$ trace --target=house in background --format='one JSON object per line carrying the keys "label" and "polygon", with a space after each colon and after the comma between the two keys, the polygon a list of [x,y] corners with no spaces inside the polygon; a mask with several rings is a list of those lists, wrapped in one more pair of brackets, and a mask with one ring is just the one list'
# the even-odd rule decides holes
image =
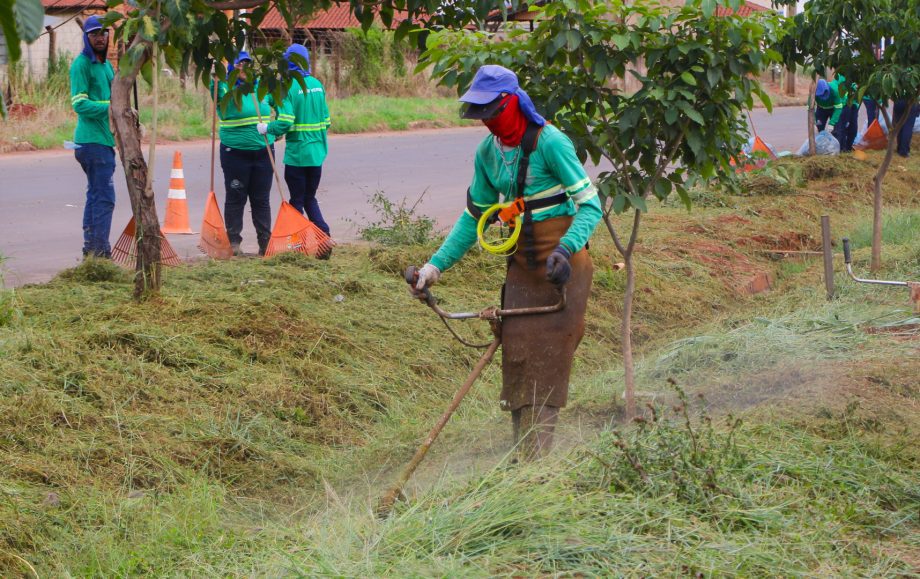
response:
{"label": "house in background", "polygon": [[[90,15],[104,15],[108,10],[105,0],[41,0],[45,12],[44,23],[45,30],[37,40],[31,44],[22,43],[22,55],[21,64],[25,73],[33,78],[42,78],[47,74],[49,61],[63,54],[70,60],[82,51],[83,47],[82,23]],[[114,46],[111,46],[109,58],[115,58]]]}

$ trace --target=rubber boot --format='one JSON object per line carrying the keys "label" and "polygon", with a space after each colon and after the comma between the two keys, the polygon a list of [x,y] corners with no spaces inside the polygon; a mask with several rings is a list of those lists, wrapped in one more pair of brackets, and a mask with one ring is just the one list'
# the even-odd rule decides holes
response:
{"label": "rubber boot", "polygon": [[555,427],[558,419],[559,408],[550,406],[524,406],[512,412],[512,423],[514,440],[517,450],[517,458],[521,461],[532,461],[547,455],[552,447]]}

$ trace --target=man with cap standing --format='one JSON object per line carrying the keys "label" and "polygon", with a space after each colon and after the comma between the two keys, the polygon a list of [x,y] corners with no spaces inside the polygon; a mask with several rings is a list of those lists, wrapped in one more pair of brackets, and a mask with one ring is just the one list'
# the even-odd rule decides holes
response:
{"label": "man with cap standing", "polygon": [[515,73],[498,65],[485,65],[477,71],[470,89],[461,97],[463,118],[480,119],[491,132],[479,145],[475,155],[473,180],[467,192],[467,207],[440,248],[419,271],[418,279],[412,288],[417,297],[439,280],[441,273],[459,261],[477,240],[477,224],[502,197],[507,201],[524,201],[517,225],[522,230],[512,254],[508,257],[505,283],[502,292],[502,308],[511,309],[550,305],[558,301],[558,289],[565,287],[567,301],[563,310],[549,314],[503,318],[501,331],[503,378],[500,407],[511,413],[514,439],[519,455],[526,460],[542,456],[550,449],[560,408],[566,404],[573,355],[584,333],[584,317],[594,269],[585,247],[602,214],[597,191],[577,157],[572,141],[540,116],[527,93],[520,89]]}
{"label": "man with cap standing", "polygon": [[[316,196],[322,173],[322,165],[328,153],[327,131],[331,123],[323,84],[310,73],[308,49],[302,45],[294,43],[285,52],[290,72],[295,76],[285,100],[285,108],[294,115],[293,124],[287,132],[284,161],[285,165],[285,180],[289,190],[291,205],[306,216],[329,236],[330,230],[322,215]],[[331,248],[316,257],[327,260],[331,254]],[[297,77],[303,80],[302,87]]]}
{"label": "man with cap standing", "polygon": [[70,68],[71,102],[78,117],[74,138],[76,159],[80,164],[87,178],[86,200],[83,217],[84,242],[82,251],[84,258],[90,256],[111,258],[109,238],[115,199],[113,176],[115,169],[114,139],[109,122],[111,83],[114,77],[113,67],[106,59],[110,31],[103,27],[98,17],[90,16],[83,25],[83,50],[74,60]]}

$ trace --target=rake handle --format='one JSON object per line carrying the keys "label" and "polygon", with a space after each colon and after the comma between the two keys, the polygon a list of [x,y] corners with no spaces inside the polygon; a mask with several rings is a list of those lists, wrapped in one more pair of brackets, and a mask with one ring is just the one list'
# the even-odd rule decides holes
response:
{"label": "rake handle", "polygon": [[214,192],[215,172],[215,157],[217,110],[217,92],[218,80],[215,73],[212,84],[212,99],[213,103],[212,107],[211,146],[210,182],[210,191]]}
{"label": "rake handle", "polygon": [[[280,177],[275,163],[274,156],[266,134],[266,135],[262,135],[263,137],[275,178],[280,196],[283,203],[285,200]],[[251,94],[255,107],[259,123],[262,123],[262,119],[259,102],[254,88],[253,92]]]}

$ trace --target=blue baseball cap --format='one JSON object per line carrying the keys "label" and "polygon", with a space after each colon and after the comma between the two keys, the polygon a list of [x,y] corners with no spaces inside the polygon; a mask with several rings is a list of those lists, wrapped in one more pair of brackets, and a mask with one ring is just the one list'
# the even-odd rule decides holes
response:
{"label": "blue baseball cap", "polygon": [[306,62],[309,69],[310,59],[308,48],[300,44],[294,43],[284,52],[284,57],[287,61],[289,66],[289,70],[303,73],[307,72],[302,67],[291,59],[291,55],[297,55],[303,58]]}
{"label": "blue baseball cap", "polygon": [[83,32],[87,33],[104,28],[100,20],[97,16],[94,15],[87,18],[83,26]]}
{"label": "blue baseball cap", "polygon": [[245,51],[240,51],[238,55],[234,61],[234,67],[244,61],[252,62],[252,59],[249,54]]}
{"label": "blue baseball cap", "polygon": [[502,95],[513,93],[519,88],[517,76],[511,71],[498,65],[485,65],[480,68],[475,75],[469,90],[460,97],[460,101],[466,104],[461,113],[462,118],[471,119],[489,119],[498,114],[503,101]]}
{"label": "blue baseball cap", "polygon": [[816,98],[827,98],[830,93],[830,89],[828,84],[826,80],[820,78],[817,82],[815,93]]}

